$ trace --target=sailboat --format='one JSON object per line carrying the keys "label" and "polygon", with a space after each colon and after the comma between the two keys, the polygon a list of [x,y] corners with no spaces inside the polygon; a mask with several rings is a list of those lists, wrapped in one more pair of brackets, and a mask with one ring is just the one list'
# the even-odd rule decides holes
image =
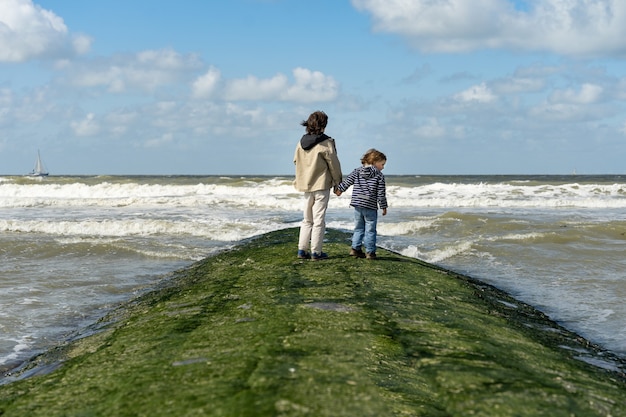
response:
{"label": "sailboat", "polygon": [[47,176],[49,174],[44,165],[40,156],[39,150],[38,149],[37,155],[37,159],[34,168],[30,173],[29,175],[32,176],[42,177]]}

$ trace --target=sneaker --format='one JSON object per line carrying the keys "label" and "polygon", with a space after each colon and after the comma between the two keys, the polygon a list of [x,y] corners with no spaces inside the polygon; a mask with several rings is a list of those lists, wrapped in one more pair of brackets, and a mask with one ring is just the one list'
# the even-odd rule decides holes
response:
{"label": "sneaker", "polygon": [[376,259],[377,257],[375,252],[369,252],[371,253],[367,253],[366,256],[367,259]]}
{"label": "sneaker", "polygon": [[311,255],[307,252],[304,250],[298,250],[297,257],[300,259],[310,259],[311,257]]}
{"label": "sneaker", "polygon": [[358,258],[365,258],[366,256],[364,252],[359,248],[360,249],[351,248],[349,255]]}
{"label": "sneaker", "polygon": [[328,259],[328,255],[325,253],[323,252],[319,254],[317,253],[312,253],[311,255],[311,259],[314,260],[323,260]]}

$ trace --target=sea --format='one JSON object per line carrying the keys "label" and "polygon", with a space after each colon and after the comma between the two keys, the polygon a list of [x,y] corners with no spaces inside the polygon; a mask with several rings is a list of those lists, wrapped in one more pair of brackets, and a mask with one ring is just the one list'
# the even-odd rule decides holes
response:
{"label": "sea", "polygon": [[[275,230],[300,226],[304,196],[292,187],[292,176],[0,176],[0,378],[28,359],[77,336],[115,308],[162,283],[173,272],[228,249],[244,240]],[[616,175],[573,175],[465,176],[387,175],[388,215],[378,217],[378,246],[469,276],[496,287],[543,312],[558,323],[622,359],[626,357],[626,176]],[[326,227],[352,231],[353,216],[349,191],[338,197],[331,194]],[[296,241],[293,252],[284,255],[296,257]]]}

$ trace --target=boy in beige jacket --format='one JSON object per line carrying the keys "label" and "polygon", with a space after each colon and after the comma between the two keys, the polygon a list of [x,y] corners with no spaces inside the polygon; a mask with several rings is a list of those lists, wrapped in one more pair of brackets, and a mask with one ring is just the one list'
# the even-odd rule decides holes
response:
{"label": "boy in beige jacket", "polygon": [[330,195],[330,190],[338,185],[342,180],[341,166],[336,152],[335,141],[324,133],[329,118],[323,111],[316,111],[310,115],[308,119],[300,124],[306,128],[306,133],[299,142],[296,148],[294,157],[295,171],[295,177],[294,186],[297,190],[305,193],[305,203],[303,220],[300,229],[297,258],[319,260],[329,258],[322,250],[325,228],[325,217]]}

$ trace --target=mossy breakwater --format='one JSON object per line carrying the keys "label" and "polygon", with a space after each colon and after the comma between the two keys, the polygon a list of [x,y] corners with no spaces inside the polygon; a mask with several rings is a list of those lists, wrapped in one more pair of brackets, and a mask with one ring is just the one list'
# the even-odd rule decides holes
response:
{"label": "mossy breakwater", "polygon": [[96,333],[71,342],[36,358],[22,373],[47,368],[53,370],[0,386],[0,416],[237,416],[429,416],[626,416],[626,384],[621,373],[592,366],[579,357],[606,360],[611,356],[555,324],[540,313],[486,284],[380,249],[378,261],[349,258],[349,234],[329,229],[325,249],[332,258],[321,262],[295,259],[296,228],[266,234],[173,274],[161,288],[139,297],[103,319]]}

